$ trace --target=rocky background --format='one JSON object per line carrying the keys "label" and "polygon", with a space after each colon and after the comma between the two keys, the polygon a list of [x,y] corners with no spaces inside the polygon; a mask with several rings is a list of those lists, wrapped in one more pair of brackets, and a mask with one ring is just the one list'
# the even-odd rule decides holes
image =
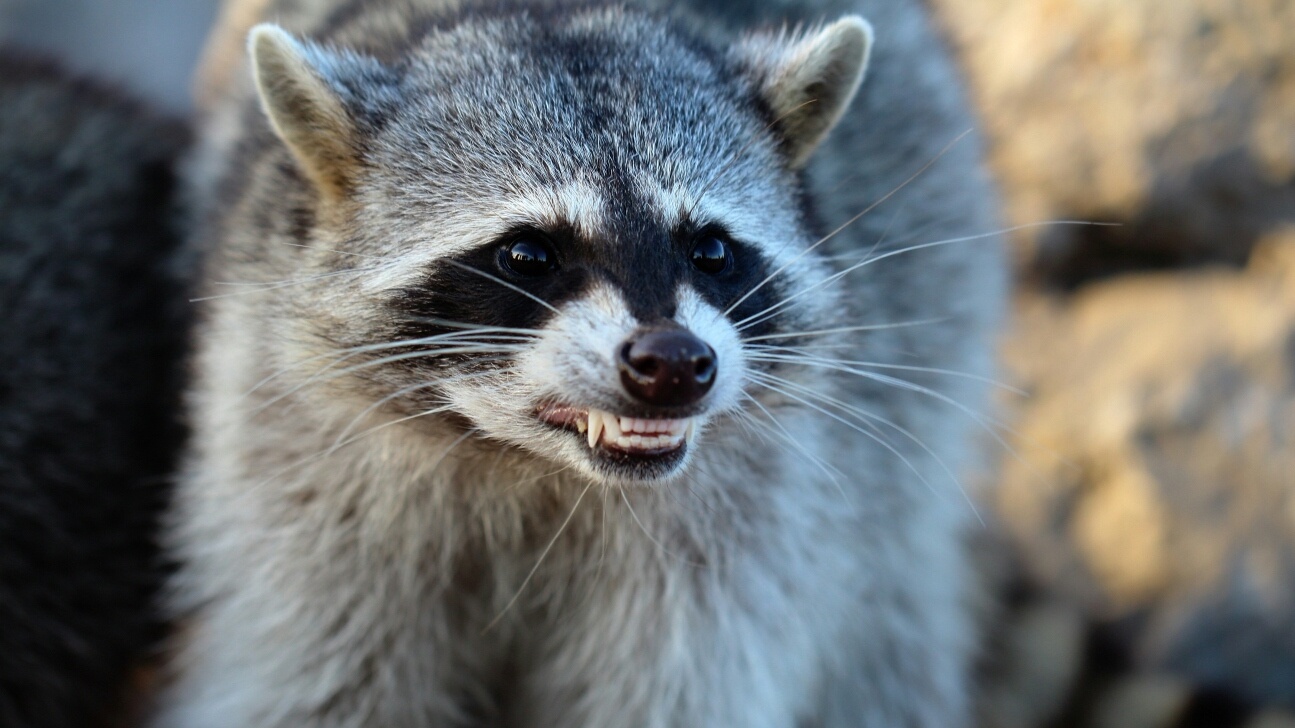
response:
{"label": "rocky background", "polygon": [[[991,143],[991,162],[1003,188],[1010,225],[1063,220],[1112,222],[1119,226],[1041,225],[1014,235],[1019,280],[1014,325],[1004,342],[1005,380],[1028,393],[1007,403],[1014,455],[1003,456],[1003,478],[988,506],[1005,526],[1031,585],[1081,608],[1122,663],[1162,674],[1157,682],[1140,685],[1142,703],[1160,701],[1167,713],[1188,681],[1220,689],[1248,705],[1295,707],[1295,0],[931,0],[961,58]],[[1059,651],[1080,651],[1076,635],[1053,629]],[[1124,722],[1093,720],[1090,725],[1132,725],[1133,702],[1123,705]],[[1295,725],[1270,713],[1267,725]]]}
{"label": "rocky background", "polygon": [[[1019,279],[1014,326],[1004,340],[1005,380],[1028,393],[1004,402],[1011,429],[1001,485],[985,506],[1010,537],[1027,587],[1098,628],[1117,662],[1159,675],[1131,688],[1134,698],[1102,708],[1081,721],[1063,717],[1074,664],[1084,651],[1084,635],[1054,609],[1026,613],[1016,656],[1034,660],[1029,682],[1011,686],[1020,709],[1000,711],[995,726],[1013,728],[1052,718],[1057,726],[1152,726],[1184,699],[1184,683],[1205,683],[1254,706],[1295,706],[1295,0],[928,0],[961,57],[991,143],[992,165],[1005,191],[1008,224],[1034,226],[1013,235]],[[210,0],[0,0],[0,41],[52,50],[76,68],[116,78],[174,109],[188,107],[187,80],[216,5]],[[1040,224],[1060,220],[1119,223],[1115,226]],[[1293,725],[1271,712],[1264,726]]]}

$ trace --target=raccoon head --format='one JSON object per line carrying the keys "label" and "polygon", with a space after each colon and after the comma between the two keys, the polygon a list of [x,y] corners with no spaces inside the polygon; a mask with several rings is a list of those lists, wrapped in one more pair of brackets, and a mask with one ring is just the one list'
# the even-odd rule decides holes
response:
{"label": "raccoon head", "polygon": [[675,477],[706,450],[707,429],[750,404],[748,341],[767,339],[786,327],[829,322],[835,308],[826,290],[786,305],[829,275],[815,254],[799,170],[848,104],[862,78],[871,41],[869,25],[854,16],[806,33],[755,33],[724,50],[659,20],[621,10],[585,11],[539,23],[524,15],[472,19],[375,47],[344,50],[297,39],[271,24],[254,29],[250,43],[261,106],[316,201],[316,224],[296,274],[329,276],[364,267],[364,275],[337,277],[328,298],[298,303],[333,310],[332,325],[318,331],[340,355],[366,360],[350,368],[385,409],[466,423],[472,432],[575,468],[600,481],[643,482]]}

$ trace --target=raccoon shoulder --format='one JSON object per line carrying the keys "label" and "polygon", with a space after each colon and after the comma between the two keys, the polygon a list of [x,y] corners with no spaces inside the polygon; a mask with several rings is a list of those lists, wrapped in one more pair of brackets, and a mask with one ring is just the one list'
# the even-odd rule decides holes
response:
{"label": "raccoon shoulder", "polygon": [[0,539],[0,724],[13,728],[92,726],[116,705],[130,664],[145,654],[157,632],[149,605],[160,578],[153,529],[182,431],[176,416],[185,313],[173,166],[187,142],[184,127],[111,88],[69,75],[45,62],[0,52],[0,321]]}

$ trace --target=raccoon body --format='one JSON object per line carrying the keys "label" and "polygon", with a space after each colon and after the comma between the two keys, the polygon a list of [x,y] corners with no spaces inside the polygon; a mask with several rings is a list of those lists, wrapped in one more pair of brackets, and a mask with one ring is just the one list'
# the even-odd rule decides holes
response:
{"label": "raccoon body", "polygon": [[976,464],[970,453],[1003,287],[992,200],[956,82],[915,3],[881,2],[795,7],[714,4],[681,9],[521,4],[455,8],[421,2],[270,2],[249,42],[251,61],[210,101],[191,183],[207,206],[197,239],[209,252],[191,406],[195,438],[171,517],[171,545],[181,562],[173,608],[187,628],[156,726],[957,726],[969,724],[966,674],[974,643],[961,532],[971,512],[958,488]]}

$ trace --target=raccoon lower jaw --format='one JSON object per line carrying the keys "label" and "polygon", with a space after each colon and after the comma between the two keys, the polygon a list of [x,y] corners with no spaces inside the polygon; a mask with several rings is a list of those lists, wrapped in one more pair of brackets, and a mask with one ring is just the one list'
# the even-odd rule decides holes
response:
{"label": "raccoon lower jaw", "polygon": [[619,416],[602,410],[580,408],[564,405],[547,405],[540,408],[536,417],[547,424],[583,435],[591,450],[595,452],[644,459],[677,457],[695,432],[695,418],[669,419],[654,419]]}

